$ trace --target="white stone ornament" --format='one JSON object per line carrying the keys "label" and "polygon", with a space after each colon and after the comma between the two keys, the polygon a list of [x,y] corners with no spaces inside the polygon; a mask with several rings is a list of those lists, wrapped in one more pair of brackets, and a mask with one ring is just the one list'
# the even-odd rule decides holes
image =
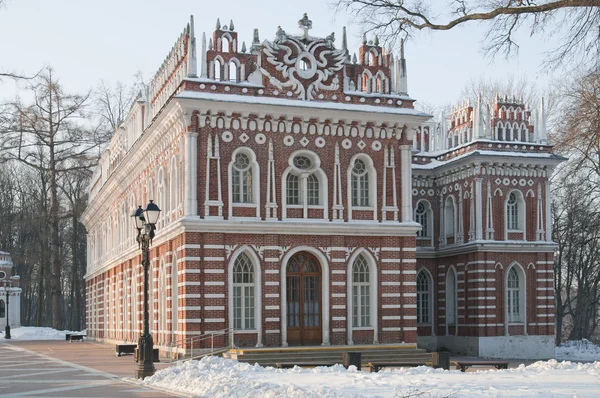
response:
{"label": "white stone ornament", "polygon": [[344,139],[342,142],[342,147],[345,149],[350,149],[352,146],[352,141],[349,139]]}
{"label": "white stone ornament", "polygon": [[375,151],[380,151],[382,149],[382,145],[380,141],[376,140],[377,141],[373,141],[371,145],[371,149]]}
{"label": "white stone ornament", "polygon": [[305,147],[310,143],[310,140],[305,136],[304,136],[299,140],[301,141],[299,141],[302,146]]}
{"label": "white stone ornament", "polygon": [[231,132],[227,131],[226,131],[222,133],[221,137],[224,142],[231,142],[233,139],[233,135]]}
{"label": "white stone ornament", "polygon": [[317,137],[315,140],[315,145],[319,148],[323,148],[325,146],[326,142],[324,138],[322,137]]}
{"label": "white stone ornament", "polygon": [[264,134],[260,133],[255,136],[255,141],[257,144],[261,144],[261,145],[265,143],[266,141],[266,136]]}
{"label": "white stone ornament", "polygon": [[293,145],[294,144],[294,140],[293,136],[289,135],[287,136],[285,136],[283,141],[284,143],[284,145],[288,146],[288,147]]}
{"label": "white stone ornament", "polygon": [[366,144],[362,139],[357,145],[360,150],[363,150],[366,146]]}
{"label": "white stone ornament", "polygon": [[249,139],[250,137],[245,133],[243,133],[243,134],[239,136],[240,141],[242,141],[242,143],[246,143]]}

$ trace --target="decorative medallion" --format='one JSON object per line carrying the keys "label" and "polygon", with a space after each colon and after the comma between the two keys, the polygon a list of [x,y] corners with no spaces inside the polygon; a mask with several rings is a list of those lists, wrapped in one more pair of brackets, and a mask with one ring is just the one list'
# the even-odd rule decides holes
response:
{"label": "decorative medallion", "polygon": [[304,136],[299,140],[301,141],[299,141],[302,146],[305,147],[310,143],[310,140],[305,136]]}
{"label": "decorative medallion", "polygon": [[376,151],[380,151],[382,147],[382,146],[381,142],[376,140],[377,141],[373,141],[371,145],[372,150]]}
{"label": "decorative medallion", "polygon": [[257,144],[264,144],[266,141],[266,136],[264,134],[260,133],[255,136],[255,140]]}
{"label": "decorative medallion", "polygon": [[342,147],[345,149],[350,149],[352,146],[352,141],[349,139],[344,139],[342,142]]}
{"label": "decorative medallion", "polygon": [[363,150],[366,146],[366,144],[362,139],[357,145],[360,150]]}
{"label": "decorative medallion", "polygon": [[292,146],[294,144],[294,140],[293,136],[289,135],[288,135],[283,138],[284,145],[288,146]]}
{"label": "decorative medallion", "polygon": [[317,137],[315,140],[315,145],[319,148],[323,148],[325,146],[326,142],[324,138],[322,137]]}
{"label": "decorative medallion", "polygon": [[222,133],[221,137],[224,142],[231,142],[233,139],[233,135],[231,132],[227,131],[226,131]]}
{"label": "decorative medallion", "polygon": [[246,143],[249,139],[250,138],[246,133],[242,133],[239,137],[240,141],[242,141],[242,143]]}

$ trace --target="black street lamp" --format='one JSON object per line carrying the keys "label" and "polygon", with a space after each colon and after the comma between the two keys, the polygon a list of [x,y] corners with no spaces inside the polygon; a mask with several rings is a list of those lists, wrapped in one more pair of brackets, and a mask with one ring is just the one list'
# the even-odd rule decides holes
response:
{"label": "black street lamp", "polygon": [[135,221],[135,228],[138,230],[137,241],[142,251],[142,263],[144,270],[144,310],[143,314],[144,330],[138,341],[138,366],[136,370],[136,378],[141,379],[154,374],[155,370],[153,362],[153,339],[149,330],[149,269],[150,265],[149,256],[149,248],[155,235],[156,224],[160,213],[159,207],[151,200],[144,211],[140,205],[132,215]]}
{"label": "black street lamp", "polygon": [[11,294],[10,291],[11,284],[11,280],[7,278],[7,279],[2,280],[2,282],[4,289],[6,297],[6,318],[5,335],[5,339],[11,339],[11,330],[9,320],[9,310],[10,312],[9,298]]}

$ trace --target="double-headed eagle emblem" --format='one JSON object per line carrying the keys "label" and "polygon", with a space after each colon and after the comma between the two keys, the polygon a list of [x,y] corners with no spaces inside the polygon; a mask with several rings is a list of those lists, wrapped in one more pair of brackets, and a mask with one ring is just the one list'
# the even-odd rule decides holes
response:
{"label": "double-headed eagle emblem", "polygon": [[277,89],[291,88],[299,99],[308,100],[313,100],[319,91],[323,90],[332,91],[339,89],[340,81],[336,73],[342,69],[346,58],[343,51],[335,49],[333,43],[335,39],[333,33],[325,38],[314,38],[308,35],[308,30],[312,27],[312,23],[305,13],[303,18],[299,21],[299,27],[304,31],[302,36],[295,36],[287,35],[279,26],[274,42],[264,41],[264,50],[268,63],[274,66],[278,73],[278,77],[261,66],[261,71]]}

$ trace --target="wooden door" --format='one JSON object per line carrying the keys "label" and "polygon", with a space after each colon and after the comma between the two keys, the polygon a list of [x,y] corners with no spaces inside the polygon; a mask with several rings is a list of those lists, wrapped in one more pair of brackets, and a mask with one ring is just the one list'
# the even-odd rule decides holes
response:
{"label": "wooden door", "polygon": [[289,345],[318,345],[322,344],[321,305],[321,269],[318,260],[310,254],[302,252],[293,256],[288,262],[286,274],[287,320],[287,340]]}

